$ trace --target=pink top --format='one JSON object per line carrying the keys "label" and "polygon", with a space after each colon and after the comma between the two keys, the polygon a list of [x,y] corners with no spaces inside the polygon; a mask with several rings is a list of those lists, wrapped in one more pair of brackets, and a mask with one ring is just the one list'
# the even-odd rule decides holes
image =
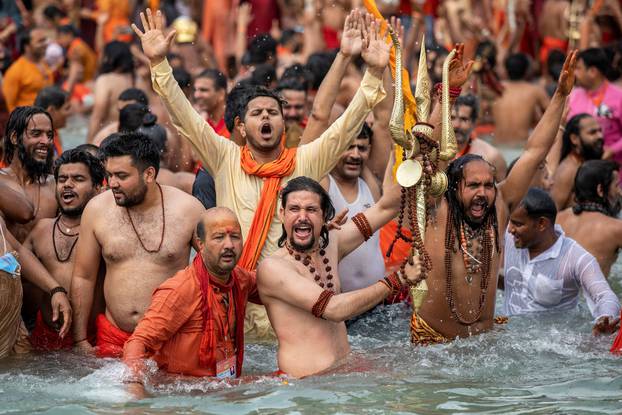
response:
{"label": "pink top", "polygon": [[622,89],[606,81],[605,81],[597,91],[590,92],[581,87],[574,88],[569,97],[569,105],[568,120],[579,113],[587,113],[597,118],[603,130],[605,147],[613,151],[615,160],[622,163]]}

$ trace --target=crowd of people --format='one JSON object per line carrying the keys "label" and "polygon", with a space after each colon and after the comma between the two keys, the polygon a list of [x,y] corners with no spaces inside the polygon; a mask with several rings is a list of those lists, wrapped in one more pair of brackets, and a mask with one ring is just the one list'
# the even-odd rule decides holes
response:
{"label": "crowd of people", "polygon": [[[184,0],[138,1],[120,0],[21,0],[0,3],[1,84],[4,105],[0,112],[4,132],[0,176],[0,358],[16,353],[72,350],[83,354],[124,359],[128,369],[122,380],[133,395],[142,398],[150,378],[147,359],[169,373],[225,379],[243,376],[244,342],[273,341],[278,343],[276,376],[303,377],[325,373],[340,365],[349,352],[348,324],[380,304],[411,303],[411,288],[425,279],[429,292],[413,312],[409,334],[415,346],[427,346],[483,333],[508,320],[494,314],[497,289],[504,290],[502,314],[507,316],[577,308],[582,293],[591,315],[594,335],[616,335],[611,352],[622,353],[620,301],[607,282],[622,242],[620,167],[622,160],[622,17],[620,1],[516,0],[307,1],[265,0],[234,2]],[[406,91],[417,90],[417,71],[427,71],[433,84],[429,97],[417,98],[416,106],[432,106],[430,119],[416,119],[419,130],[430,127],[430,137],[418,135],[421,155],[412,154],[426,173],[435,172],[446,179],[446,190],[422,200],[427,214],[423,235],[413,231],[414,212],[404,207],[405,190],[393,177],[399,163],[391,127],[401,90],[395,89],[395,41],[400,43]],[[70,149],[61,137],[69,117],[87,120],[88,129],[79,146]],[[456,134],[456,155],[438,163],[446,124]],[[507,153],[519,149],[520,156],[506,164]],[[449,114],[443,115],[442,99],[449,100]]]}

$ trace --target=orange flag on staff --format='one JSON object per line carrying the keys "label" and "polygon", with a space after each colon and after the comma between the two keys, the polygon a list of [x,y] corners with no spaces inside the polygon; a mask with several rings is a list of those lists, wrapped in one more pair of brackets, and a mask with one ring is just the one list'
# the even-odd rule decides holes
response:
{"label": "orange flag on staff", "polygon": [[[402,91],[404,102],[404,127],[405,131],[411,131],[416,122],[416,102],[411,90],[410,83],[409,74],[406,68],[402,68]],[[374,0],[363,0],[364,5],[368,12],[374,15],[376,18],[381,20],[383,25],[385,25],[386,21],[379,11]],[[390,66],[392,75],[395,80],[396,63],[395,48],[392,48],[390,52]],[[398,146],[396,150],[396,164],[393,172],[401,162],[403,149]]]}

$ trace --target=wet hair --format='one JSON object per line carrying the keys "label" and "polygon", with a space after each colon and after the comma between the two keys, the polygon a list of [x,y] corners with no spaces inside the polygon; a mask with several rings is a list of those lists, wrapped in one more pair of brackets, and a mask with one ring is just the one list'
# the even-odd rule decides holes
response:
{"label": "wet hair", "polygon": [[157,176],[160,165],[160,154],[154,142],[144,134],[137,132],[129,132],[127,133],[116,133],[109,136],[103,141],[100,148],[104,155],[104,160],[114,157],[130,156],[133,165],[137,168],[140,173],[144,172],[148,167],[154,167]]}
{"label": "wet hair", "polygon": [[525,54],[521,53],[516,53],[509,56],[505,59],[504,65],[510,79],[513,80],[520,80],[525,79],[528,72],[530,65],[529,59]]}
{"label": "wet hair", "polygon": [[544,190],[534,187],[530,187],[518,206],[519,207],[523,207],[526,211],[528,216],[532,219],[538,219],[540,216],[549,219],[552,227],[555,223],[557,210],[555,203],[549,194]]}
{"label": "wet hair", "polygon": [[317,90],[328,72],[336,56],[335,53],[329,52],[318,52],[310,55],[308,59],[306,64],[306,68],[310,71],[313,76],[311,84],[311,89]]}
{"label": "wet hair", "polygon": [[63,25],[61,26],[57,29],[59,34],[70,34],[75,37],[78,37],[80,33],[79,32],[77,28],[70,24],[66,24],[68,25]]}
{"label": "wet hair", "polygon": [[205,242],[205,226],[203,222],[203,220],[199,220],[198,224],[197,222],[196,233],[197,237],[201,242]]}
{"label": "wet hair", "polygon": [[195,82],[197,79],[206,78],[212,80],[214,87],[214,89],[218,91],[222,90],[226,91],[227,85],[227,79],[225,75],[220,71],[216,69],[205,69],[195,77]]}
{"label": "wet hair", "polygon": [[78,163],[82,163],[88,168],[91,179],[94,186],[98,186],[102,185],[105,175],[105,170],[102,161],[88,152],[75,148],[70,150],[63,152],[59,158],[55,161],[53,171],[55,180],[58,181],[58,178],[60,167],[65,164]]}
{"label": "wet hair", "polygon": [[[472,154],[467,154],[456,159],[450,163],[446,172],[448,179],[448,188],[444,195],[448,205],[448,213],[451,217],[451,223],[453,223],[455,235],[460,235],[460,229],[461,223],[469,221],[464,212],[464,205],[458,196],[460,186],[464,178],[464,171],[469,163],[477,161],[486,163],[494,173],[494,166],[480,155]],[[497,251],[499,252],[499,237],[497,213],[495,206],[495,202],[490,206],[482,223],[489,223],[493,226],[495,233],[495,243]],[[447,232],[451,232],[449,222]]]}
{"label": "wet hair", "polygon": [[610,63],[605,52],[602,48],[589,48],[583,50],[579,52],[577,58],[583,61],[586,67],[586,68],[595,67],[602,75],[606,75],[608,72]]}
{"label": "wet hair", "polygon": [[460,106],[467,106],[471,108],[471,112],[470,117],[472,122],[476,122],[479,112],[479,100],[475,95],[471,94],[465,94],[467,95],[462,95],[457,98],[455,102],[454,107],[457,111]]}
{"label": "wet hair", "polygon": [[190,73],[183,68],[179,67],[180,68],[174,68],[172,71],[173,76],[182,90],[191,87],[192,83],[192,77]]}
{"label": "wet hair", "polygon": [[121,93],[118,97],[118,101],[134,101],[140,104],[149,105],[149,100],[147,95],[142,89],[136,88],[128,88],[121,92]]}
{"label": "wet hair", "polygon": [[237,114],[241,120],[244,120],[248,107],[249,102],[256,98],[261,97],[266,97],[274,99],[278,104],[280,113],[283,114],[283,106],[284,100],[274,91],[263,86],[259,85],[251,85],[244,88],[242,95],[240,97],[240,103],[239,114]]}
{"label": "wet hair", "polygon": [[570,154],[574,147],[574,146],[571,140],[571,136],[572,134],[580,136],[580,132],[581,128],[580,124],[583,119],[591,117],[591,115],[585,113],[581,113],[573,116],[567,123],[562,138],[562,143],[560,161],[566,158]]}
{"label": "wet hair", "polygon": [[93,144],[89,143],[79,145],[74,148],[78,150],[89,153],[97,158],[101,161],[102,157],[102,152],[101,152],[99,147]]}
{"label": "wet hair", "polygon": [[[6,125],[3,143],[4,155],[4,160],[7,165],[11,164],[16,149],[19,149],[19,144],[23,144],[23,136],[27,130],[28,124],[33,117],[38,114],[43,114],[47,116],[53,127],[51,115],[43,108],[36,106],[20,106],[13,110],[10,115]],[[11,135],[15,135],[17,139],[14,145],[11,141]]]}
{"label": "wet hair", "polygon": [[269,33],[262,33],[257,35],[252,39],[242,60],[242,64],[247,65],[256,65],[266,63],[269,59],[277,56],[277,42]]}
{"label": "wet hair", "polygon": [[481,58],[487,65],[489,69],[494,70],[496,65],[497,55],[497,48],[494,42],[490,40],[484,40],[477,44],[475,55],[476,58]]}
{"label": "wet hair", "polygon": [[243,111],[244,107],[242,103],[242,98],[245,96],[248,86],[239,83],[227,94],[224,116],[224,121],[227,128],[229,132],[233,132],[235,125],[235,118],[239,116],[242,118],[240,115]]}
{"label": "wet hair", "polygon": [[123,73],[134,73],[134,63],[132,54],[129,46],[127,43],[119,41],[113,41],[105,45],[103,52],[103,56],[100,68],[100,74],[110,73],[116,71]]}
{"label": "wet hair", "polygon": [[145,115],[143,121],[143,125],[138,128],[137,132],[141,133],[148,137],[153,141],[157,148],[160,154],[164,153],[166,146],[167,138],[167,134],[166,129],[157,123],[157,116],[151,113]]}
{"label": "wet hair", "polygon": [[358,135],[357,134],[357,139],[368,139],[369,143],[371,144],[373,137],[373,131],[372,129],[367,122],[364,122],[360,131]]}
{"label": "wet hair", "polygon": [[[320,196],[320,205],[322,212],[324,223],[320,232],[320,248],[323,249],[327,247],[329,243],[329,232],[326,224],[333,219],[335,215],[335,209],[329,195],[318,182],[308,177],[300,176],[289,181],[285,187],[280,191],[281,202],[282,208],[286,207],[289,194],[300,191],[306,191],[314,193]],[[278,241],[278,246],[282,248],[287,240],[287,236],[283,225],[282,234]]]}
{"label": "wet hair", "polygon": [[276,72],[274,66],[267,64],[261,64],[256,66],[251,75],[251,80],[252,84],[256,85],[260,85],[268,88],[273,82],[277,80]]}
{"label": "wet hair", "polygon": [[[578,170],[574,182],[574,191],[577,204],[573,209],[576,214],[581,212],[579,204],[584,203],[599,203],[611,210],[608,197],[609,188],[613,179],[613,173],[619,169],[619,165],[615,161],[607,160],[590,160],[583,163]],[[600,196],[597,191],[598,185],[602,185],[603,197]]]}
{"label": "wet hair", "polygon": [[67,102],[68,96],[67,92],[56,86],[50,86],[44,88],[39,91],[35,99],[34,105],[46,109],[49,107],[60,108]]}
{"label": "wet hair", "polygon": [[148,107],[142,104],[135,103],[131,103],[122,108],[119,113],[119,132],[131,132],[136,131],[139,127],[143,125],[144,118],[149,112]]}

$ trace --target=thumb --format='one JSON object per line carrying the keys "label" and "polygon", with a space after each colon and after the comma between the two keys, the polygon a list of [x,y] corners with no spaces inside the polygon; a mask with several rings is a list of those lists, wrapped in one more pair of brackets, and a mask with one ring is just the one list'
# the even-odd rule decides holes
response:
{"label": "thumb", "polygon": [[171,46],[176,34],[176,30],[173,30],[167,35],[165,40],[168,46]]}
{"label": "thumb", "polygon": [[52,303],[52,321],[57,321],[59,316],[59,308],[60,306],[57,302],[56,304]]}

